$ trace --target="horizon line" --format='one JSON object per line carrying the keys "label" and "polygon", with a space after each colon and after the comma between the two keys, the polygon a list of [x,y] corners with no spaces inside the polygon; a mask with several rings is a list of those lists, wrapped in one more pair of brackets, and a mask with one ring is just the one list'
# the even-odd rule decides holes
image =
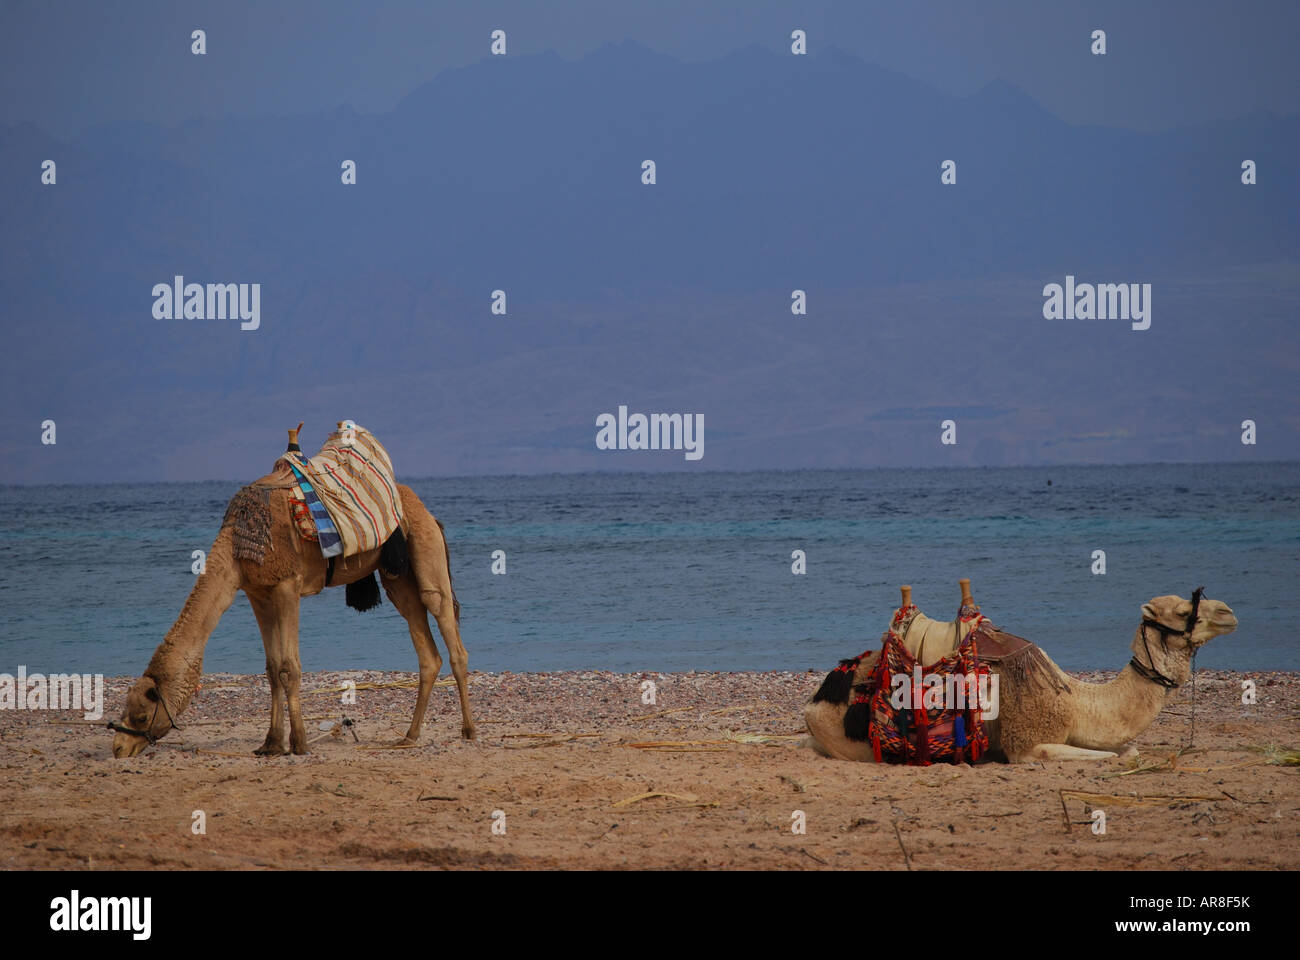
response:
{"label": "horizon line", "polygon": [[[750,469],[711,469],[667,468],[659,470],[591,470],[465,474],[429,474],[397,480],[402,484],[430,480],[458,480],[604,476],[649,476],[701,473],[712,475],[735,475],[769,473],[785,474],[802,473],[849,473],[856,472],[920,470],[1032,470],[1126,468],[1163,466],[1178,467],[1207,466],[1216,467],[1300,465],[1300,458],[1292,459],[1249,461],[1182,461],[1172,460],[1108,463],[1065,462],[1050,464],[976,465],[904,465],[845,467],[760,468]],[[75,483],[23,482],[0,482],[0,488],[150,486],[220,483],[252,483],[230,478],[208,478],[192,480],[129,480]]]}

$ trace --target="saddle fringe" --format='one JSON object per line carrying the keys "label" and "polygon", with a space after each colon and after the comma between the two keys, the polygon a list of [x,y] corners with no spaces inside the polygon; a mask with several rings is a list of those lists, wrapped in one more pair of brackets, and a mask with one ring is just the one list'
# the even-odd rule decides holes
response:
{"label": "saddle fringe", "polygon": [[1041,648],[1027,639],[997,628],[986,620],[980,627],[979,654],[980,660],[991,667],[996,668],[1006,678],[1017,685],[1031,684],[1060,693],[1068,692],[1070,688],[1053,670]]}

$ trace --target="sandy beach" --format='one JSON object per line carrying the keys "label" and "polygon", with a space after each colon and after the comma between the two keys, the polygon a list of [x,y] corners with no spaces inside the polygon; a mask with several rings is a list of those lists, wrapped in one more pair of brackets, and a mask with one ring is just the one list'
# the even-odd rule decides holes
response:
{"label": "sandy beach", "polygon": [[[1267,747],[1296,747],[1300,674],[1254,673],[1259,702],[1241,705],[1241,674],[1201,671],[1196,680],[1194,747],[1179,754],[1190,733],[1192,690],[1185,685],[1136,744],[1141,755],[1091,764],[1055,762],[1020,765],[883,767],[826,760],[803,746],[802,709],[823,673],[473,674],[470,688],[480,739],[462,742],[453,689],[445,676],[434,696],[420,745],[387,749],[405,730],[414,701],[413,674],[351,672],[312,673],[304,677],[311,755],[256,759],[267,724],[268,686],[261,675],[209,674],[176,731],[136,759],[113,760],[110,731],[73,713],[0,711],[0,868],[138,868],[873,869],[1294,869],[1300,866],[1300,769],[1268,763]],[[116,719],[131,677],[108,680],[106,719]],[[357,682],[356,704],[342,705],[338,688],[348,678]],[[1106,832],[1094,833],[1091,809],[1105,812]],[[655,704],[642,703],[645,680],[655,684]],[[1094,671],[1073,675],[1095,682],[1113,675]],[[203,811],[205,834],[194,833],[195,811]]]}

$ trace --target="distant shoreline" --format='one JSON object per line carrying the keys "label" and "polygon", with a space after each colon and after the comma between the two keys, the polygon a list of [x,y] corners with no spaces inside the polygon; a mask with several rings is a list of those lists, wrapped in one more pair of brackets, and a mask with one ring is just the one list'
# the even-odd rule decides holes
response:
{"label": "distant shoreline", "polygon": [[[741,470],[722,470],[668,463],[661,469],[622,469],[468,474],[432,474],[420,476],[398,475],[398,482],[406,484],[434,481],[564,477],[569,478],[588,476],[602,477],[707,474],[714,477],[731,475],[776,474],[786,475],[921,471],[927,472],[1104,469],[1156,467],[1278,467],[1300,465],[1300,459],[1286,460],[1158,461],[1139,461],[1115,463],[1069,462],[1046,464],[1000,465],[886,465],[853,467],[761,468]],[[60,487],[177,486],[204,484],[246,484],[257,478],[251,476],[240,478],[216,478],[185,480],[126,480],[80,483],[0,482],[0,488]]]}

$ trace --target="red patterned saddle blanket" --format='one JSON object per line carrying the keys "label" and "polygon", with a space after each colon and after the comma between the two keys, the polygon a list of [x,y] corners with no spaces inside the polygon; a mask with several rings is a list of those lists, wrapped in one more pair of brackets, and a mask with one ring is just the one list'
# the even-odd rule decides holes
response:
{"label": "red patterned saddle blanket", "polygon": [[869,650],[834,667],[812,700],[848,704],[843,723],[846,737],[871,745],[876,762],[917,764],[977,762],[984,758],[989,746],[984,714],[996,715],[997,682],[990,673],[1010,671],[1019,676],[1045,681],[1063,689],[1038,647],[1028,640],[1000,630],[973,605],[962,606],[952,636],[962,638],[954,651],[925,667],[905,642],[909,626],[920,615],[915,605],[897,610],[881,640],[880,653]]}

